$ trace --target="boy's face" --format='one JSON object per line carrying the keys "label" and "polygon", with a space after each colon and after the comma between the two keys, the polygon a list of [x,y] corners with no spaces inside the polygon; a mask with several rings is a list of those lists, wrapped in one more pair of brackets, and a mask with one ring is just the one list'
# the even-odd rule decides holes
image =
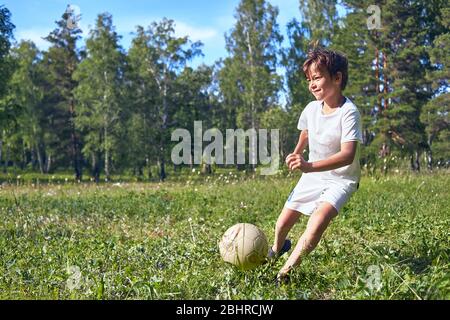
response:
{"label": "boy's face", "polygon": [[340,85],[341,79],[341,74],[339,73],[334,77],[332,78],[329,73],[326,69],[319,66],[314,62],[310,67],[306,76],[309,86],[309,91],[315,96],[316,100],[325,100],[328,98],[341,93]]}

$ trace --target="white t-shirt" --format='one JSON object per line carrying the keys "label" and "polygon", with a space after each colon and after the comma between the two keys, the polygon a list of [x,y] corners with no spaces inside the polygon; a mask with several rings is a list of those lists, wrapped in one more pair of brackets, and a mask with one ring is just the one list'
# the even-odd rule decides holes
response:
{"label": "white t-shirt", "polygon": [[[362,142],[361,116],[356,106],[347,98],[345,103],[339,108],[332,113],[326,114],[322,113],[323,101],[313,101],[308,104],[301,114],[298,123],[298,130],[308,130],[309,161],[316,161],[325,159],[339,152],[341,148],[341,143],[352,141],[357,141]],[[332,170],[319,172],[313,172],[324,179],[343,183],[347,185],[354,185],[359,182],[361,174],[359,159],[360,157],[360,145],[358,144],[354,160],[352,164]]]}

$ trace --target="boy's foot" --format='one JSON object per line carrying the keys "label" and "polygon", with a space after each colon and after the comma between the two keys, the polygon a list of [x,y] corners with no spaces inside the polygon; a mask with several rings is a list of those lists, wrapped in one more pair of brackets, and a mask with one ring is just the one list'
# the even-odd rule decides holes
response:
{"label": "boy's foot", "polygon": [[272,247],[269,248],[269,250],[267,258],[269,260],[276,258],[278,258],[291,249],[291,241],[288,239],[286,239],[281,250],[277,253],[272,250]]}

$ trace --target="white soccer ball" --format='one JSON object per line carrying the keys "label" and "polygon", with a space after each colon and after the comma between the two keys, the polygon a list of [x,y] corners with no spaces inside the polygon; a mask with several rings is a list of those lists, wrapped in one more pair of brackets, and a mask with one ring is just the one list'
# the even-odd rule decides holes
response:
{"label": "white soccer ball", "polygon": [[219,248],[221,256],[224,261],[232,264],[242,270],[247,270],[252,269],[261,264],[266,259],[268,251],[268,242],[264,233],[257,226],[247,223],[239,223],[229,228],[224,234],[219,244]]}

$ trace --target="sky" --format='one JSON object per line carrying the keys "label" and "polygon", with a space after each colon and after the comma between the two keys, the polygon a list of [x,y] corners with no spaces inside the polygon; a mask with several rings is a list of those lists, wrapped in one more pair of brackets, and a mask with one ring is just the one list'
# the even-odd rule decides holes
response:
{"label": "sky", "polygon": [[[112,14],[113,20],[117,33],[122,36],[121,44],[127,51],[133,37],[132,32],[136,30],[135,26],[140,25],[146,28],[152,21],[160,21],[164,16],[175,21],[175,31],[177,36],[183,36],[188,35],[192,41],[200,41],[205,45],[201,48],[204,56],[196,58],[192,63],[193,66],[203,63],[210,65],[216,61],[227,56],[224,34],[230,31],[235,23],[234,13],[240,1],[236,0],[5,0],[0,0],[0,5],[5,5],[12,14],[11,20],[16,27],[14,34],[16,41],[25,40],[32,40],[41,50],[46,50],[50,44],[41,38],[47,36],[56,26],[55,21],[59,20],[69,4],[82,15],[78,25],[83,32],[79,46],[83,45],[91,27],[95,24],[95,19],[99,13],[108,12]],[[287,22],[293,18],[299,18],[299,0],[270,0],[269,2],[279,8],[278,22],[280,27],[280,31],[285,35]]]}

